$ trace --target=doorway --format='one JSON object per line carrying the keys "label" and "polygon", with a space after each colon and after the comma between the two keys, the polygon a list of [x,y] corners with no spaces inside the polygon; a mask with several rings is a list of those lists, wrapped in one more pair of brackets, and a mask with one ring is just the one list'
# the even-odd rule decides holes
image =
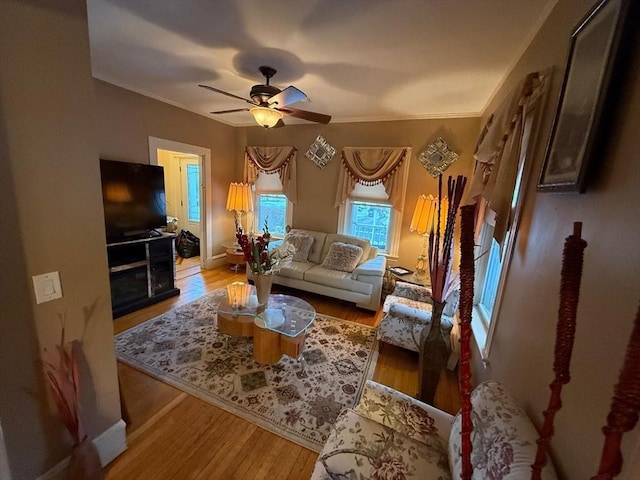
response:
{"label": "doorway", "polygon": [[207,260],[211,258],[209,242],[207,214],[206,204],[208,179],[206,172],[210,172],[210,165],[211,157],[209,149],[171,141],[149,137],[150,163],[163,166],[165,170],[165,185],[167,204],[167,216],[175,220],[177,224],[176,233],[182,230],[187,230],[200,239],[200,255],[196,257],[184,258],[176,257],[176,279],[196,273],[207,267]]}

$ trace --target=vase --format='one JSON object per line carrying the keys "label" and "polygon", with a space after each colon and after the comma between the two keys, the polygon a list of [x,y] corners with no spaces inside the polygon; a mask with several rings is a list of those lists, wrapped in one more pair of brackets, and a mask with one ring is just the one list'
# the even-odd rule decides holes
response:
{"label": "vase", "polygon": [[92,441],[85,437],[82,441],[73,447],[69,465],[69,478],[72,480],[103,480],[105,476],[97,450]]}
{"label": "vase", "polygon": [[418,399],[433,406],[436,391],[442,370],[446,363],[448,355],[448,348],[441,327],[441,318],[446,302],[438,302],[433,300],[431,323],[431,329],[424,328],[420,339],[419,362],[419,386]]}
{"label": "vase", "polygon": [[259,305],[263,306],[267,305],[272,286],[273,280],[273,274],[254,274],[253,278],[256,290]]}

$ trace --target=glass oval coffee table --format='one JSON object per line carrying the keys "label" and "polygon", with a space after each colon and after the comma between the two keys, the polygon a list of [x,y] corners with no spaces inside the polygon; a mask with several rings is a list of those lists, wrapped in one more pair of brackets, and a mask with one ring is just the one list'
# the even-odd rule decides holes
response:
{"label": "glass oval coffee table", "polygon": [[282,294],[272,294],[265,309],[256,315],[254,320],[253,345],[253,355],[256,362],[264,364],[272,364],[278,362],[284,354],[301,361],[306,331],[316,318],[316,310],[307,302],[294,296]]}
{"label": "glass oval coffee table", "polygon": [[300,361],[303,350],[306,330],[312,324],[316,317],[316,310],[307,302],[294,296],[281,294],[271,294],[267,306],[258,305],[256,292],[254,286],[240,282],[236,282],[227,286],[227,295],[223,298],[218,307],[218,330],[222,333],[230,336],[253,337],[253,356],[255,361],[262,364],[275,364],[285,354]]}

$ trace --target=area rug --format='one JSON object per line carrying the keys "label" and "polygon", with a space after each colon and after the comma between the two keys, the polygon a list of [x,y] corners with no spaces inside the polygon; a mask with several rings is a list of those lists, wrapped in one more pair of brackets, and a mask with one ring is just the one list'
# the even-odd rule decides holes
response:
{"label": "area rug", "polygon": [[304,353],[305,368],[295,359],[285,356],[275,365],[260,365],[253,360],[252,353],[253,346],[250,338],[231,338],[217,331],[217,307],[225,294],[225,289],[220,290],[131,328],[115,337],[116,355],[119,360],[178,388],[241,417],[270,431],[315,451],[320,451],[326,440],[330,428],[341,409],[355,406],[366,380],[373,374],[377,357],[376,332],[374,328],[319,314],[307,331]]}

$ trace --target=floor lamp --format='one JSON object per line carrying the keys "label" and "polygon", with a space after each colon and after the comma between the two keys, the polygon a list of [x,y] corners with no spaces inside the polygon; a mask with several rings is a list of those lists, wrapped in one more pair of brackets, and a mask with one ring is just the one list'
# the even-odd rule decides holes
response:
{"label": "floor lamp", "polygon": [[246,212],[253,212],[253,200],[251,186],[250,184],[238,183],[233,182],[230,185],[227,198],[226,211],[235,211],[235,219],[236,233],[245,233],[242,224],[242,214]]}

